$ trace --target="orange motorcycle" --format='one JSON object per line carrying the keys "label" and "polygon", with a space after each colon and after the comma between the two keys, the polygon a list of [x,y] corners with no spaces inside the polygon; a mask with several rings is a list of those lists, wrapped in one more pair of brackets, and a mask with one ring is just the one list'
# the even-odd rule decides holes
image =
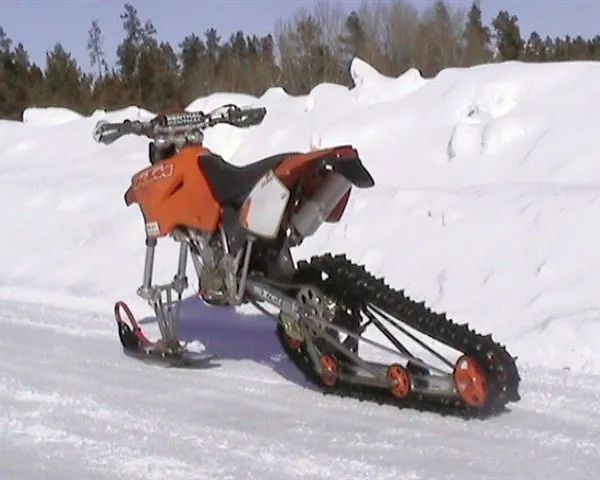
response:
{"label": "orange motorcycle", "polygon": [[[501,412],[507,403],[519,401],[519,376],[514,358],[489,335],[482,335],[413,300],[342,255],[323,254],[295,263],[290,251],[326,223],[337,223],[344,213],[352,190],[374,187],[374,181],[353,146],[343,145],[307,152],[281,153],[244,166],[234,166],[203,146],[204,130],[220,123],[245,128],[261,124],[267,112],[263,107],[242,107],[226,104],[209,113],[183,111],[159,114],[149,121],[99,122],[94,130],[94,140],[108,145],[124,135],[143,135],[152,140],[149,145],[149,166],[134,175],[125,195],[126,206],[137,204],[143,214],[146,236],[146,253],[143,280],[137,292],[154,310],[162,338],[149,340],[124,301],[114,304],[120,340],[125,352],[134,357],[180,367],[201,367],[211,360],[211,354],[194,352],[178,338],[179,307],[188,286],[187,263],[190,257],[198,278],[200,298],[214,306],[238,306],[247,302],[275,319],[275,332],[288,356],[305,375],[325,392],[412,407],[480,415]],[[169,237],[180,244],[177,272],[172,282],[160,286],[153,283],[154,254],[158,239]],[[364,344],[391,359],[368,359],[364,353]],[[430,345],[433,340],[442,345],[444,355]],[[448,350],[456,352],[457,359],[450,360]]]}

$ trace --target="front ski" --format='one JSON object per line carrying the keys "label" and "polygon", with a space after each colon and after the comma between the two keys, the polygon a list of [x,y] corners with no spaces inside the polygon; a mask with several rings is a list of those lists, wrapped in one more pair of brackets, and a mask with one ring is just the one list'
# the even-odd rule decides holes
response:
{"label": "front ski", "polygon": [[[205,351],[198,352],[179,345],[175,348],[167,348],[161,341],[155,342],[151,341],[143,332],[128,306],[124,302],[120,301],[115,304],[114,312],[119,337],[124,353],[128,356],[145,362],[173,368],[201,369],[215,366],[211,362],[217,356]],[[125,312],[127,320],[123,319],[121,311]]]}
{"label": "front ski", "polygon": [[212,354],[204,352],[197,352],[186,350],[166,354],[160,353],[155,350],[142,348],[123,348],[124,352],[127,356],[144,362],[172,368],[203,369],[209,368],[215,365],[211,361],[217,357]]}

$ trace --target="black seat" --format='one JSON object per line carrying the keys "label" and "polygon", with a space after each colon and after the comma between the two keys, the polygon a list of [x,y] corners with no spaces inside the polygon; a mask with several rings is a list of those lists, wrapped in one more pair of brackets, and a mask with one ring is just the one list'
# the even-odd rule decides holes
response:
{"label": "black seat", "polygon": [[201,166],[211,186],[215,198],[223,205],[227,205],[235,207],[240,207],[248,194],[257,182],[266,172],[279,166],[286,158],[299,154],[295,152],[288,152],[275,155],[244,166],[237,166],[227,162],[220,156],[215,154],[203,155],[199,160]]}

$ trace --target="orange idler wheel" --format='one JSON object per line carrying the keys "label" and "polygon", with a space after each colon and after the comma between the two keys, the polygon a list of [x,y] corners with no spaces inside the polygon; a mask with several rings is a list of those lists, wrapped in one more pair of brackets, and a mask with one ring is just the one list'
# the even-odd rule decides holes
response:
{"label": "orange idler wheel", "polygon": [[303,342],[300,340],[293,338],[287,334],[285,332],[284,335],[285,341],[289,348],[293,350],[297,350],[302,346]]}
{"label": "orange idler wheel", "polygon": [[329,387],[333,387],[336,383],[338,379],[338,365],[336,360],[330,355],[322,355],[319,360],[320,364],[322,368],[321,379],[324,384]]}
{"label": "orange idler wheel", "polygon": [[407,397],[411,390],[411,381],[409,373],[403,366],[396,364],[391,364],[387,370],[387,378],[390,385],[390,391],[395,397],[401,399]]}
{"label": "orange idler wheel", "polygon": [[467,355],[463,355],[457,360],[453,374],[455,384],[459,395],[467,404],[473,407],[481,407],[485,405],[487,398],[487,383],[485,373],[478,363],[475,358]]}

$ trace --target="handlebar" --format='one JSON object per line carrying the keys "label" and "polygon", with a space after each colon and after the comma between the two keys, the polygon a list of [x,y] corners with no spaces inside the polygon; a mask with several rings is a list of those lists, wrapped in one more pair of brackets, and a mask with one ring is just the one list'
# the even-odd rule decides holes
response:
{"label": "handlebar", "polygon": [[231,104],[225,104],[206,114],[201,111],[190,112],[186,111],[159,114],[149,121],[127,120],[117,123],[110,123],[105,120],[98,121],[93,132],[93,137],[96,142],[108,145],[126,135],[132,135],[145,136],[154,140],[175,141],[179,139],[202,138],[202,130],[222,123],[243,128],[260,124],[266,115],[266,107],[241,107]]}

